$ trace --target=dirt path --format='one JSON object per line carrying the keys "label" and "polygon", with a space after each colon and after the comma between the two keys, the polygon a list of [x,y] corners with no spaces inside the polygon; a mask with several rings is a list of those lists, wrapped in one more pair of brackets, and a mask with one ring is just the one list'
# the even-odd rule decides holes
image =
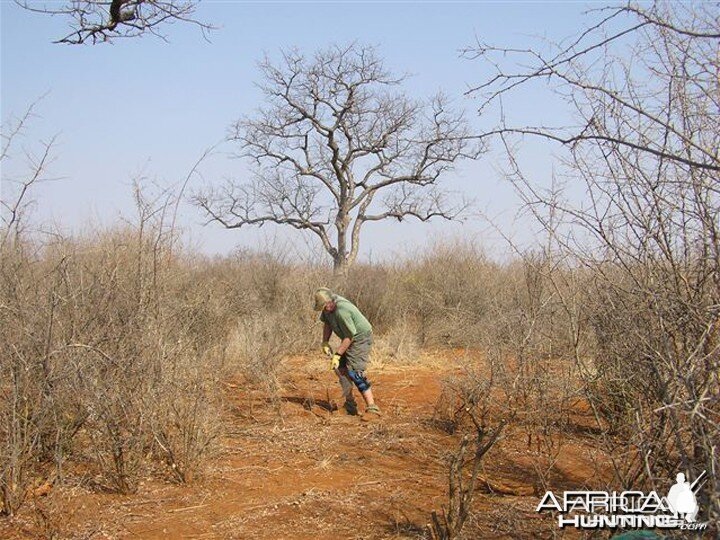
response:
{"label": "dirt path", "polygon": [[[92,538],[286,538],[305,539],[372,538],[421,538],[431,511],[445,504],[447,454],[457,446],[457,438],[432,426],[433,410],[441,389],[440,380],[454,368],[432,366],[383,368],[370,372],[378,401],[385,412],[382,421],[367,423],[330,408],[341,395],[331,373],[325,372],[319,364],[296,359],[283,377],[281,399],[273,404],[260,390],[249,390],[238,381],[228,384],[228,432],[221,451],[203,479],[190,486],[179,486],[148,479],[133,496],[94,493],[80,485],[59,487],[35,501],[41,511],[0,524],[0,537],[34,538],[42,531],[58,530],[61,537]],[[533,512],[539,498],[533,494],[521,496],[491,494],[485,485],[476,498],[477,515],[468,527],[486,538],[535,538],[548,536],[552,526],[549,518]],[[532,457],[519,435],[503,440],[487,459],[486,476],[496,482],[532,493],[534,473]],[[558,483],[580,487],[597,472],[590,446],[581,440],[567,443],[559,468]]]}

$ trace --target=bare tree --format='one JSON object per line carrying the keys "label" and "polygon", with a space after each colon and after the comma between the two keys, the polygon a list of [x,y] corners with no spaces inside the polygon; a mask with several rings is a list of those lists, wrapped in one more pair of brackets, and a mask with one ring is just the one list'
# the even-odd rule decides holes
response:
{"label": "bare tree", "polygon": [[8,172],[7,165],[12,159],[17,157],[16,147],[20,144],[28,124],[35,115],[35,110],[44,96],[28,106],[22,117],[9,120],[2,127],[0,134],[2,141],[0,149],[0,165],[3,169],[0,179],[0,250],[15,236],[20,235],[33,202],[29,195],[31,190],[38,184],[50,179],[47,174],[47,169],[52,159],[52,152],[57,136],[53,136],[49,141],[42,141],[37,144],[23,147],[22,152],[27,168],[21,171],[19,178]]}
{"label": "bare tree", "polygon": [[187,22],[198,26],[205,36],[207,31],[212,30],[212,26],[195,18],[195,11],[199,0],[66,0],[60,3],[45,4],[26,0],[14,0],[18,5],[27,10],[43,14],[64,16],[73,30],[68,34],[54,43],[75,44],[109,42],[116,38],[133,37],[149,34],[164,38],[158,28],[174,22]]}
{"label": "bare tree", "polygon": [[235,124],[230,138],[242,147],[241,155],[252,159],[255,165],[254,178],[246,183],[229,182],[197,197],[197,202],[210,218],[229,229],[272,222],[315,234],[333,260],[335,271],[343,271],[355,262],[360,244],[361,230],[366,223],[390,219],[414,218],[425,221],[435,218],[454,219],[466,203],[453,203],[439,184],[460,158],[477,158],[482,149],[471,139],[463,115],[451,109],[445,96],[437,95],[425,102],[413,99],[398,89],[406,77],[390,74],[373,47],[353,43],[320,51],[309,57],[297,51],[284,51],[281,64],[276,65],[266,58],[260,65],[264,78],[260,86],[265,95],[266,105],[253,117],[242,119]]}
{"label": "bare tree", "polygon": [[634,3],[596,10],[600,19],[550,54],[542,54],[541,48],[517,49],[495,46],[479,42],[464,51],[468,58],[483,60],[495,70],[495,75],[466,92],[481,99],[481,112],[510,94],[533,84],[547,85],[576,110],[578,122],[570,126],[523,125],[512,126],[505,123],[483,134],[481,138],[514,134],[537,136],[558,142],[570,148],[588,144],[609,155],[632,152],[699,170],[720,172],[718,117],[718,45],[720,41],[720,19],[715,3],[681,4],[658,2],[649,6]]}
{"label": "bare tree", "polygon": [[[535,50],[513,50],[478,44],[468,54],[489,60],[498,72],[471,92],[483,98],[481,109],[533,83],[548,84],[572,106],[578,123],[562,127],[500,125],[485,136],[499,136],[510,150],[512,135],[532,135],[561,143],[566,150],[564,174],[585,188],[586,200],[573,202],[561,193],[544,190],[526,177],[511,152],[509,174],[525,203],[569,258],[590,272],[581,314],[572,317],[593,331],[577,338],[596,340],[594,349],[575,356],[606,447],[612,448],[614,471],[624,488],[645,484],[657,490],[679,470],[696,479],[704,469],[709,477],[700,502],[713,524],[720,513],[720,481],[717,457],[720,352],[718,333],[720,326],[720,99],[720,20],[716,4],[657,3],[650,5],[631,4],[600,10],[601,18],[549,57]],[[570,296],[557,289],[565,306]]]}

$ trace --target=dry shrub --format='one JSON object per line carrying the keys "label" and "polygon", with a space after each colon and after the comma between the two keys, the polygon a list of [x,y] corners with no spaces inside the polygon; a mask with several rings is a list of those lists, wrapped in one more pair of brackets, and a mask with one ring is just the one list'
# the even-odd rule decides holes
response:
{"label": "dry shrub", "polygon": [[415,324],[411,322],[409,317],[402,317],[391,326],[387,331],[376,337],[373,345],[372,354],[374,360],[384,364],[410,364],[420,362],[422,358],[420,342]]}
{"label": "dry shrub", "polygon": [[401,278],[394,291],[394,303],[402,308],[402,312],[410,314],[416,319],[421,345],[441,345],[464,346],[477,344],[477,328],[486,318],[494,284],[495,265],[489,262],[478,248],[470,242],[455,241],[447,244],[438,244],[418,258],[419,262],[406,261],[401,270]]}
{"label": "dry shrub", "polygon": [[[151,431],[160,454],[169,468],[174,479],[182,483],[191,482],[202,469],[207,459],[213,455],[216,449],[216,438],[222,434],[222,425],[219,413],[222,409],[216,379],[207,375],[206,370],[218,370],[222,368],[211,357],[192,354],[183,355],[180,351],[172,368],[176,371],[163,379],[153,396],[151,424]],[[176,398],[184,395],[184,399]]]}
{"label": "dry shrub", "polygon": [[284,361],[290,356],[318,349],[321,329],[317,313],[313,311],[312,300],[315,289],[327,282],[327,270],[300,265],[276,249],[274,253],[262,253],[246,252],[234,255],[223,264],[229,264],[227,279],[232,281],[232,298],[241,299],[241,308],[238,313],[230,313],[233,319],[229,340],[229,361],[236,371],[243,374],[250,383],[259,384],[280,413],[280,387],[279,375]]}
{"label": "dry shrub", "polygon": [[3,380],[0,406],[2,467],[0,479],[4,513],[11,514],[18,510],[31,482],[51,465],[61,479],[66,469],[66,460],[85,455],[94,465],[99,484],[114,491],[133,492],[141,475],[147,473],[152,456],[167,464],[176,480],[188,481],[200,471],[218,434],[219,407],[216,384],[224,369],[224,339],[231,325],[204,282],[197,283],[192,262],[184,260],[172,233],[162,222],[169,200],[155,201],[155,208],[140,191],[136,191],[139,216],[135,225],[67,239],[57,235],[40,240],[16,230],[3,241],[0,265],[0,340],[10,345],[0,358]]}
{"label": "dry shrub", "polygon": [[[573,402],[580,393],[579,376],[571,353],[575,326],[556,289],[561,287],[575,290],[576,280],[572,279],[573,270],[565,267],[548,254],[531,252],[517,256],[516,260],[495,267],[494,286],[485,292],[483,311],[477,313],[477,323],[473,329],[473,342],[483,353],[479,361],[468,361],[463,372],[446,380],[431,421],[435,427],[449,434],[463,433],[472,430],[487,437],[488,425],[495,424],[494,434],[499,429],[526,437],[528,449],[534,456],[535,478],[528,479],[534,488],[548,485],[567,435]],[[469,439],[464,439],[447,468],[451,479],[446,518],[433,517],[433,534],[438,538],[453,538],[459,534],[458,529],[470,516],[470,508],[461,501],[472,500],[471,490],[476,486],[471,474],[468,483],[462,485],[463,471],[459,464],[468,449]],[[512,488],[503,487],[504,492],[512,492]],[[475,449],[485,447],[478,442]]]}
{"label": "dry shrub", "polygon": [[[496,388],[496,381],[492,374],[470,367],[462,376],[449,378],[444,382],[443,391],[435,407],[434,424],[451,434],[460,431],[464,432],[457,448],[449,457],[447,504],[443,505],[440,513],[433,511],[431,515],[432,521],[428,528],[429,537],[434,540],[452,540],[461,536],[464,527],[472,515],[472,504],[480,478],[480,472],[486,455],[499,440],[507,424],[512,421],[514,415],[506,400],[498,400],[498,391],[503,392],[502,388]],[[470,456],[466,456],[471,447]]]}
{"label": "dry shrub", "polygon": [[346,276],[340,276],[333,279],[333,287],[343,296],[353,301],[359,308],[372,324],[375,332],[382,334],[395,324],[395,319],[398,311],[392,303],[394,299],[392,293],[394,273],[391,267],[381,264],[372,265],[368,264],[357,264],[351,268]]}
{"label": "dry shrub", "polygon": [[241,320],[231,335],[230,348],[232,360],[249,383],[260,385],[276,407],[279,408],[280,390],[279,375],[283,357],[288,353],[286,345],[287,334],[283,329],[283,318],[278,315],[267,312],[260,311],[255,316]]}
{"label": "dry shrub", "polygon": [[2,398],[0,409],[2,445],[0,452],[2,500],[4,513],[13,514],[23,502],[39,456],[51,461],[67,444],[66,437],[74,435],[72,424],[83,419],[77,417],[74,398],[60,404],[60,396],[52,391],[68,374],[69,368],[53,361],[48,336],[53,327],[45,314],[56,309],[57,299],[50,292],[56,280],[38,265],[31,264],[40,247],[31,243],[20,244],[15,240],[4,244],[0,259],[0,337],[0,341],[7,344],[0,358]]}
{"label": "dry shrub", "polygon": [[493,387],[492,377],[484,374],[475,369],[469,369],[459,376],[453,376],[443,381],[442,391],[435,404],[432,421],[435,426],[449,434],[454,434],[462,427],[468,418],[468,410],[474,408],[479,404],[487,405]]}
{"label": "dry shrub", "polygon": [[467,346],[479,343],[473,328],[482,323],[487,315],[494,284],[502,278],[496,277],[497,265],[488,261],[476,245],[466,241],[454,241],[446,244],[438,244],[422,254],[411,254],[401,259],[396,258],[392,263],[358,264],[351,268],[346,276],[339,276],[330,281],[332,289],[354,302],[373,324],[376,335],[384,336],[393,344],[383,356],[405,361],[415,355],[416,347],[435,345]]}

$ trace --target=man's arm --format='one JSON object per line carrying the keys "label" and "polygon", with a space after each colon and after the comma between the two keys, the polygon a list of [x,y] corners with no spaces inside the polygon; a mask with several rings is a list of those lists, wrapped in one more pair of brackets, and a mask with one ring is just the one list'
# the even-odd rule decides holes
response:
{"label": "man's arm", "polygon": [[327,342],[329,341],[332,334],[332,330],[329,324],[328,323],[324,323],[323,332],[323,342]]}
{"label": "man's arm", "polygon": [[340,355],[344,354],[350,346],[357,332],[352,316],[347,311],[339,310],[336,313],[339,323],[343,330],[343,334],[351,336],[343,339],[336,353]]}
{"label": "man's arm", "polygon": [[336,351],[336,355],[337,354],[342,356],[347,350],[350,346],[352,342],[352,338],[346,338],[341,341],[340,345]]}

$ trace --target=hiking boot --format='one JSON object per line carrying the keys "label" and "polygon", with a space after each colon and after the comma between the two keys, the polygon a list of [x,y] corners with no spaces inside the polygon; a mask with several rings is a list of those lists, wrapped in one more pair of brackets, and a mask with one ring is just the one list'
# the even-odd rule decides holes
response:
{"label": "hiking boot", "polygon": [[358,409],[357,404],[353,401],[345,401],[344,406],[345,411],[346,410],[347,414],[353,416],[357,416],[358,414]]}
{"label": "hiking boot", "polygon": [[369,405],[366,409],[365,413],[367,414],[371,414],[379,416],[381,415],[381,411],[377,405],[373,404],[374,405]]}
{"label": "hiking boot", "polygon": [[373,404],[367,407],[364,414],[362,415],[361,420],[363,422],[370,422],[379,421],[381,418],[381,412],[378,406]]}

